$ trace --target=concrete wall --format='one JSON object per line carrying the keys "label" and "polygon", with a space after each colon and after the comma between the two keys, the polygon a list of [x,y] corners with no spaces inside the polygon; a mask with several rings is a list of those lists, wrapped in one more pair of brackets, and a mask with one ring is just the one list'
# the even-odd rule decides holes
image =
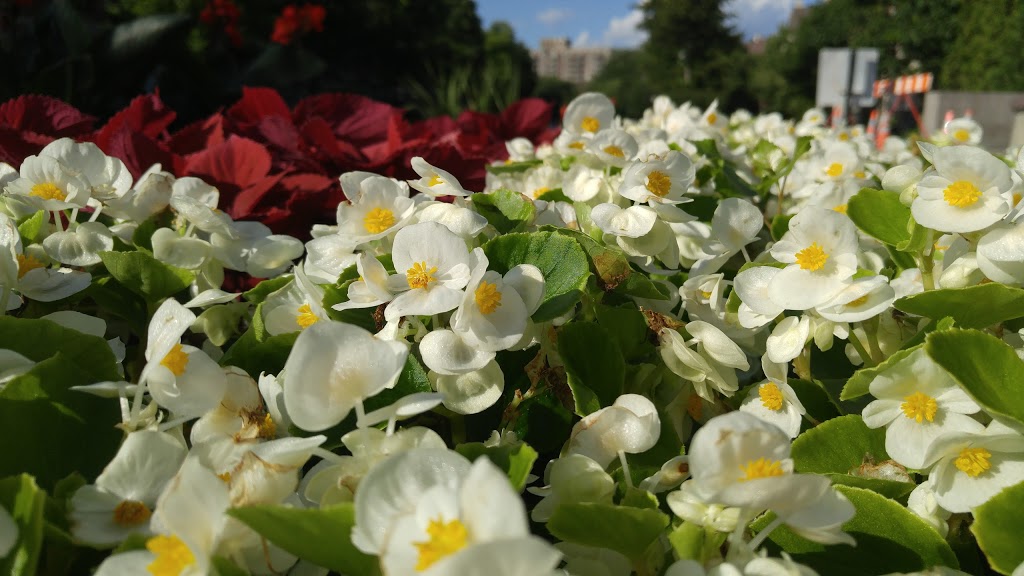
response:
{"label": "concrete wall", "polygon": [[[982,146],[994,152],[1003,152],[1011,145],[1020,146],[1023,142],[1012,142],[1016,108],[1024,108],[1024,92],[971,92],[933,91],[925,94],[922,122],[929,137],[941,130],[947,110],[953,110],[955,117],[963,116],[968,108],[973,111],[973,119],[981,125],[984,131]],[[1024,133],[1019,133],[1016,139],[1024,139]]]}

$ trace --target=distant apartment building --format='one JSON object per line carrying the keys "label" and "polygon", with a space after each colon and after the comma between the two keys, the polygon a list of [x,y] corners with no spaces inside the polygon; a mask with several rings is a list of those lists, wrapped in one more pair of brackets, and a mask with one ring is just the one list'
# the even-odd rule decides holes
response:
{"label": "distant apartment building", "polygon": [[607,63],[611,55],[611,49],[606,47],[590,47],[576,48],[572,47],[569,38],[547,38],[541,40],[540,49],[531,53],[537,74],[541,77],[552,77],[578,84],[586,83],[593,79]]}

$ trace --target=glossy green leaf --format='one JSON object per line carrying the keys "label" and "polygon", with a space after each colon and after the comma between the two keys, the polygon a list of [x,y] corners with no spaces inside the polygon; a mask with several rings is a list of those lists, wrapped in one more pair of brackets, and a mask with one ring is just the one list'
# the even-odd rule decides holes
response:
{"label": "glossy green leaf", "polygon": [[286,274],[273,278],[264,280],[251,289],[242,294],[243,299],[255,305],[261,303],[272,293],[286,286],[292,279],[292,275]]}
{"label": "glossy green leaf", "polygon": [[[817,544],[800,537],[784,526],[777,527],[769,537],[772,542],[791,555],[794,561],[807,565],[819,573],[834,576],[867,576],[916,572],[939,565],[958,568],[958,561],[950,546],[935,529],[899,503],[869,490],[848,486],[834,487],[848,498],[857,510],[855,516],[842,527],[857,541],[857,546]],[[768,513],[751,527],[757,532],[774,519],[774,514]]]}
{"label": "glossy green leaf", "polygon": [[910,240],[909,223],[911,219],[910,207],[903,205],[900,201],[898,193],[888,191],[864,188],[848,200],[847,214],[860,230],[886,244],[894,246]]}
{"label": "glossy green leaf", "polygon": [[241,521],[276,545],[300,558],[334,571],[353,576],[370,576],[380,574],[377,558],[362,553],[351,542],[350,534],[355,522],[354,507],[350,502],[320,509],[300,509],[269,505],[250,506],[230,509],[228,514]]}
{"label": "glossy green leaf", "polygon": [[[623,392],[625,373],[625,362],[621,351],[607,330],[599,324],[592,322],[573,322],[563,326],[558,332],[558,350],[565,367],[569,385],[576,399],[576,412],[582,416],[612,404]],[[588,393],[594,394],[592,399]]]}
{"label": "glossy green leaf", "polygon": [[22,221],[18,226],[18,231],[24,246],[34,242],[38,236],[43,226],[49,219],[49,213],[41,210]]}
{"label": "glossy green leaf", "polygon": [[627,361],[634,361],[644,356],[654,349],[648,339],[649,330],[644,317],[634,303],[628,303],[615,307],[599,304],[595,307],[595,313],[598,323],[605,328]]}
{"label": "glossy green leaf", "polygon": [[538,159],[515,162],[510,162],[502,164],[489,164],[485,165],[485,169],[490,173],[495,174],[508,174],[524,172],[534,167],[541,165],[543,161]]}
{"label": "glossy green leaf", "polygon": [[500,233],[504,234],[533,221],[536,211],[534,202],[529,198],[518,192],[504,189],[489,193],[473,194],[470,198],[476,211],[485,217]]}
{"label": "glossy green leaf", "polygon": [[1024,289],[1012,287],[997,283],[989,283],[962,288],[930,290],[902,298],[894,302],[893,306],[901,311],[938,320],[944,317],[951,317],[958,326],[965,328],[985,328],[1006,320],[1024,317]]}
{"label": "glossy green leaf", "polygon": [[843,388],[839,398],[844,401],[854,399],[869,393],[869,386],[875,377],[908,356],[914,351],[918,349],[920,345],[900,350],[881,363],[876,366],[864,368],[856,371]]}
{"label": "glossy green leaf", "polygon": [[633,560],[641,558],[649,546],[656,541],[668,525],[669,517],[658,510],[596,503],[587,503],[575,504],[567,503],[559,506],[547,524],[548,530],[559,539],[585,545],[614,550]]}
{"label": "glossy green leaf", "polygon": [[1008,575],[1024,562],[1024,549],[1021,538],[1024,533],[1024,516],[1021,512],[1024,508],[1024,481],[1003,490],[990,500],[973,511],[975,521],[970,528],[976,537],[978,544],[993,568],[1000,573]]}
{"label": "glossy green leaf", "polygon": [[6,557],[0,558],[0,573],[13,576],[35,576],[43,545],[44,527],[44,508],[47,494],[37,486],[34,478],[25,473],[0,479],[0,506],[10,514],[18,529],[17,541]]}
{"label": "glossy green leaf", "polygon": [[596,277],[599,287],[606,291],[613,290],[618,293],[642,298],[666,300],[670,297],[659,285],[652,282],[647,275],[635,272],[630,265],[625,253],[616,247],[606,246],[586,235],[573,230],[544,227],[545,231],[549,230],[572,238],[577,241],[586,254],[592,271]]}
{"label": "glossy green leaf", "polygon": [[497,466],[506,472],[514,488],[520,492],[525,488],[527,479],[538,456],[537,452],[527,444],[523,442],[488,447],[481,443],[476,442],[457,445],[455,450],[473,462],[481,456],[486,457]]}
{"label": "glossy green leaf", "polygon": [[878,462],[889,459],[885,449],[885,432],[884,428],[868,429],[859,415],[846,415],[822,423],[798,436],[793,442],[791,456],[794,461],[795,471],[801,473],[849,473],[867,462]]}
{"label": "glossy green leaf", "polygon": [[541,322],[555,318],[571,310],[579,301],[585,289],[590,273],[586,255],[578,242],[556,233],[544,231],[529,233],[514,233],[496,237],[485,244],[483,248],[489,260],[491,269],[503,274],[518,264],[531,264],[539,268],[545,279],[545,290],[541,305],[532,317],[534,321]]}
{"label": "glossy green leaf", "polygon": [[151,302],[156,302],[186,289],[195,278],[193,272],[164,264],[150,255],[139,251],[134,252],[100,252],[99,255],[104,265],[109,272],[120,284],[144,297]]}
{"label": "glossy green leaf", "polygon": [[931,358],[950,373],[967,393],[990,414],[1024,432],[1024,362],[1017,355],[1014,349],[999,339],[981,331],[953,329],[929,334],[926,339],[925,348]]}
{"label": "glossy green leaf", "polygon": [[789,224],[794,215],[780,214],[773,218],[771,223],[770,232],[772,239],[776,241],[780,240],[789,230]]}
{"label": "glossy green leaf", "polygon": [[82,333],[47,320],[18,318],[10,316],[0,316],[0,349],[12,350],[36,362],[45,360],[60,352],[64,360],[72,364],[80,372],[86,384],[107,380],[119,380],[119,374],[116,367],[116,360],[108,344],[104,339]]}

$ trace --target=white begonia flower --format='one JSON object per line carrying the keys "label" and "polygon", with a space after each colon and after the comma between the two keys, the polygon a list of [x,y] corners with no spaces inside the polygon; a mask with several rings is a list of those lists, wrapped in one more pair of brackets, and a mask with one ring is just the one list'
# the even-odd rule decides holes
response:
{"label": "white begonia flower", "polygon": [[207,574],[211,566],[213,556],[218,553],[229,524],[229,518],[225,513],[231,504],[227,485],[211,471],[201,465],[198,457],[187,457],[178,473],[159,497],[151,525],[157,534],[146,542],[146,549],[109,556],[97,569],[96,576],[128,576],[142,574],[173,574],[177,576],[199,576]]}
{"label": "white begonia flower", "polygon": [[683,482],[679,489],[669,493],[666,498],[666,502],[674,514],[689,523],[723,532],[730,532],[734,530],[739,520],[741,509],[734,507],[729,507],[707,501],[698,494],[695,482],[691,479]]}
{"label": "white begonia flower", "polygon": [[660,419],[653,403],[645,397],[635,394],[623,394],[617,398],[613,405],[599,410],[588,415],[574,425],[569,439],[563,452],[567,454],[581,454],[590,458],[605,468],[618,456],[624,461],[623,453],[637,454],[645,452],[654,446],[659,438],[661,430]]}
{"label": "white begonia flower", "polygon": [[356,265],[359,279],[349,284],[347,295],[349,300],[331,306],[335,310],[341,311],[349,309],[373,307],[389,302],[394,296],[387,287],[388,273],[384,266],[377,258],[366,252],[362,252],[357,256]]}
{"label": "white begonia flower", "polygon": [[[844,494],[830,487],[818,493],[816,486],[809,485],[795,491],[792,497],[776,503],[772,508],[779,520],[795,533],[808,540],[823,544],[847,544],[855,547],[856,543],[854,538],[842,530],[843,525],[854,517],[856,511],[854,506]],[[799,475],[811,477],[814,475]]]}
{"label": "white begonia flower", "polygon": [[797,357],[802,351],[810,336],[810,317],[806,315],[799,316],[789,316],[776,325],[766,342],[767,358],[776,363],[786,363]]}
{"label": "white begonia flower", "polygon": [[361,181],[362,194],[356,199],[340,203],[337,209],[338,235],[358,244],[382,238],[395,232],[409,223],[416,209],[415,202],[409,196],[408,188],[387,177],[375,176]]}
{"label": "white begonia flower", "polygon": [[226,390],[220,403],[193,423],[190,433],[190,440],[194,451],[211,463],[209,467],[217,471],[217,466],[234,466],[255,443],[276,439],[280,427],[265,406],[258,385],[241,369],[234,367],[225,367]]}
{"label": "white begonia flower", "polygon": [[968,512],[986,502],[1004,489],[1024,481],[1024,437],[1019,432],[993,420],[985,430],[955,432],[942,435],[932,443],[926,456],[926,461],[934,464],[929,477],[935,500],[942,508],[954,513]]}
{"label": "white begonia flower", "polygon": [[925,174],[917,187],[917,195],[911,206],[912,215],[919,224],[939,231],[965,233],[985,229],[1003,218],[1011,208],[1004,194],[1012,187],[1009,167],[1000,160],[982,149],[968,146],[952,146],[936,149],[925,143],[920,143],[922,152],[929,150],[934,169]]}
{"label": "white begonia flower", "polygon": [[603,171],[578,163],[573,165],[563,178],[563,193],[575,202],[589,202],[593,200],[607,202],[612,200],[612,191]]}
{"label": "white begonia flower", "polygon": [[231,235],[216,232],[211,234],[210,242],[213,247],[213,254],[224,266],[234,270],[242,271],[256,278],[264,278],[277,276],[291,266],[293,261],[302,255],[304,248],[302,242],[290,236],[273,234],[270,228],[259,222],[240,221],[231,223]]}
{"label": "white begonia flower", "polygon": [[732,412],[711,419],[693,435],[689,453],[695,491],[704,501],[755,510],[794,506],[798,502],[812,502],[829,488],[829,479],[816,475],[793,474],[793,462],[790,456],[790,439],[782,429],[744,412]]}
{"label": "white begonia flower", "polygon": [[976,260],[979,269],[989,279],[999,283],[1019,286],[1024,284],[1024,223],[1016,223],[1008,226],[996,227],[982,236],[977,245]]}
{"label": "white begonia flower", "polygon": [[356,245],[351,240],[333,233],[324,236],[316,237],[306,243],[305,248],[307,257],[304,263],[304,269],[308,275],[317,279],[319,283],[334,283],[345,270],[356,262],[358,255],[355,251]]}
{"label": "white begonia flower", "polygon": [[923,292],[924,288],[920,269],[916,268],[912,268],[903,271],[890,281],[890,285],[895,292],[895,298],[900,299],[915,294]]}
{"label": "white begonia flower", "polygon": [[304,330],[321,321],[329,321],[329,317],[322,305],[324,290],[309,279],[299,265],[293,268],[294,274],[292,281],[269,295],[263,303],[262,312],[267,332],[273,335]]}
{"label": "white begonia flower", "polygon": [[379,463],[394,455],[418,448],[445,450],[446,445],[443,439],[431,429],[422,427],[413,427],[400,430],[389,436],[383,431],[373,428],[363,428],[351,431],[340,439],[352,456],[339,456],[336,461],[325,460],[315,466],[306,476],[302,492],[306,498],[322,507],[352,501],[362,479]]}
{"label": "white begonia flower", "polygon": [[668,460],[656,473],[640,482],[639,488],[654,493],[661,493],[675,488],[690,477],[689,466],[689,460],[687,456],[681,455]]}
{"label": "white begonia flower", "polygon": [[961,117],[950,121],[943,126],[943,133],[947,136],[952,143],[957,145],[968,144],[977,146],[981,143],[983,135],[983,130],[981,126],[971,118]]}
{"label": "white begonia flower", "polygon": [[700,249],[704,255],[691,269],[690,275],[708,274],[716,272],[734,255],[743,250],[746,245],[756,240],[764,222],[763,216],[760,210],[750,202],[740,198],[725,198],[719,202],[712,219],[712,233]]}
{"label": "white begonia flower", "polygon": [[442,395],[442,402],[446,408],[460,414],[476,414],[492,406],[499,400],[504,389],[504,375],[498,363],[492,358],[480,368],[456,374],[440,374],[434,371],[428,372],[428,377],[434,389]]}
{"label": "white begonia flower", "polygon": [[769,289],[772,281],[781,270],[772,266],[754,266],[738,273],[734,280],[734,290],[739,297],[741,302],[738,312],[738,319],[741,326],[748,329],[755,329],[765,325],[781,314],[786,308],[775,303],[771,298]]}
{"label": "white begonia flower", "polygon": [[770,250],[771,256],[787,266],[774,276],[769,285],[769,295],[776,305],[792,310],[807,310],[834,298],[848,283],[857,269],[857,254],[859,250],[856,227],[847,216],[820,207],[806,207],[791,219],[788,232]]}
{"label": "white begonia flower", "polygon": [[7,185],[6,193],[23,197],[38,209],[54,212],[70,208],[83,208],[90,198],[90,188],[88,183],[84,181],[72,170],[56,159],[49,156],[28,156],[20,166],[20,177]]}
{"label": "white begonia flower", "polygon": [[606,165],[622,168],[629,162],[634,160],[638,151],[637,141],[629,133],[619,129],[600,130],[588,143],[587,149],[596,156],[599,161]]}
{"label": "white begonia flower", "polygon": [[[659,334],[660,345],[659,350],[660,354],[670,371],[694,384],[695,391],[702,398],[713,401],[713,390],[730,397],[739,388],[735,369],[745,370],[749,368],[749,363],[741,349],[717,327],[702,321],[694,321],[687,324],[687,331],[693,329],[691,342],[685,341],[678,332],[669,328],[663,328]],[[696,344],[696,350],[691,349],[690,344]]]}
{"label": "white begonia flower", "polygon": [[213,247],[208,241],[194,237],[183,237],[173,230],[168,228],[159,228],[152,234],[151,241],[154,257],[162,262],[181,268],[192,270],[200,268],[210,257],[213,253]]}
{"label": "white begonia flower", "polygon": [[890,286],[886,277],[880,275],[860,278],[854,280],[831,300],[816,307],[815,311],[824,318],[836,322],[860,322],[879,315],[888,310],[890,306],[896,297],[895,290]]}
{"label": "white begonia flower", "polygon": [[767,356],[761,360],[768,380],[752,387],[739,409],[777,426],[788,434],[790,438],[796,438],[799,434],[803,415],[807,412],[794,390],[787,382],[787,374],[788,364],[772,364]]}
{"label": "white begonia flower", "polygon": [[151,396],[159,405],[173,411],[177,417],[198,417],[217,405],[222,399],[226,384],[225,375],[219,366],[203,351],[195,347],[180,344],[180,338],[196,319],[196,315],[172,299],[167,299],[155,312],[149,324],[147,346],[145,353],[146,364],[139,379],[141,384],[145,384]]}
{"label": "white begonia flower", "polygon": [[567,134],[575,136],[592,136],[605,129],[612,128],[615,115],[614,105],[608,97],[603,94],[595,92],[586,92],[576,97],[567,105],[563,117],[563,128]]}
{"label": "white begonia flower", "polygon": [[856,149],[851,143],[839,141],[828,144],[823,151],[822,157],[820,161],[820,173],[815,176],[818,180],[839,180],[853,178],[863,178],[863,171],[862,160]]}
{"label": "white begonia flower", "polygon": [[160,493],[178,471],[188,452],[182,442],[168,434],[150,430],[141,430],[128,435],[114,457],[93,484],[85,485],[75,492],[70,502],[71,531],[76,540],[100,547],[112,547],[134,533],[151,534],[149,520]]}
{"label": "white begonia flower", "polygon": [[388,290],[399,294],[385,308],[385,319],[390,322],[406,315],[428,315],[439,314],[454,309],[462,299],[462,289],[470,279],[470,255],[464,241],[440,223],[424,222],[405,227],[396,234],[392,252],[393,262],[398,273],[388,279]]}
{"label": "white begonia flower", "polygon": [[637,161],[630,164],[623,170],[623,179],[618,191],[620,195],[638,203],[668,203],[675,204],[692,201],[684,196],[695,180],[696,169],[690,158],[681,152],[671,150],[662,157],[656,157],[643,161]]}
{"label": "white begonia flower", "polygon": [[77,143],[69,138],[60,138],[48,144],[39,152],[39,156],[48,156],[56,159],[74,172],[89,185],[92,198],[104,202],[124,196],[132,186],[133,180],[130,172],[119,158],[106,156],[96,145],[90,142]]}
{"label": "white begonia flower", "polygon": [[288,415],[296,426],[309,431],[323,430],[341,422],[354,406],[361,415],[363,400],[395,385],[405,364],[409,351],[404,343],[379,340],[365,330],[353,325],[331,322],[319,322],[300,333],[283,368],[288,377],[284,387],[284,400]]}
{"label": "white begonia flower", "polygon": [[[16,282],[10,287],[26,299],[44,302],[57,301],[84,290],[90,286],[92,277],[89,273],[67,268],[56,269],[48,267],[49,259],[42,245],[30,245],[21,253],[19,240],[15,245],[15,256],[17,264]],[[17,308],[21,303],[20,298],[8,293],[8,310]]]}
{"label": "white begonia flower", "polygon": [[535,158],[535,148],[533,144],[529,139],[522,137],[517,137],[505,142],[505,148],[509,155],[509,160],[513,162],[519,162],[531,160]]}
{"label": "white begonia flower", "polygon": [[374,467],[364,479],[355,495],[355,525],[352,532],[352,543],[363,552],[379,556],[382,570],[389,575],[402,576],[423,573],[435,576],[548,574],[560,560],[561,554],[549,544],[530,534],[526,513],[520,496],[514,491],[505,474],[486,458],[480,458],[473,464],[454,452],[418,448],[398,454]]}
{"label": "white begonia flower", "polygon": [[[481,248],[475,248],[472,254],[474,265],[461,302],[451,320],[452,330],[471,346],[480,350],[494,352],[507,349],[522,339],[532,313],[536,311],[544,292],[545,282],[543,275],[536,266],[526,264],[513,267],[503,276],[496,272],[487,270],[488,261]],[[521,294],[517,288],[522,288],[525,294]]]}
{"label": "white begonia flower", "polygon": [[562,503],[572,504],[592,502],[599,503],[611,503],[615,490],[615,482],[600,464],[582,454],[569,454],[551,462],[545,473],[546,486],[538,488],[532,487],[527,489],[530,493],[543,497],[531,512],[530,518],[535,522],[547,522]]}
{"label": "white begonia flower", "polygon": [[424,365],[431,371],[440,375],[458,375],[480,370],[494,359],[495,355],[494,351],[481,349],[466,341],[459,333],[445,329],[431,331],[421,339],[419,348]]}
{"label": "white begonia flower", "polygon": [[99,252],[112,250],[113,246],[113,234],[107,226],[99,222],[85,222],[79,224],[75,224],[68,230],[55,232],[44,239],[42,244],[49,257],[58,262],[73,266],[88,266],[100,263]]}
{"label": "white begonia flower", "polygon": [[927,457],[930,446],[943,434],[962,432],[978,432],[983,426],[968,415],[980,411],[979,407],[947,372],[934,362],[923,349],[919,349],[876,376],[869,384],[869,391],[877,399],[866,406],[862,412],[864,423],[870,428],[886,427],[886,450],[892,459],[908,468],[921,469],[929,464]]}
{"label": "white begonia flower", "polygon": [[106,213],[122,220],[137,222],[142,222],[151,216],[164,210],[168,205],[172,194],[174,179],[173,175],[162,171],[160,164],[155,164],[142,174],[133,187],[121,197],[110,199],[104,203],[103,208]]}
{"label": "white begonia flower", "polygon": [[430,164],[420,156],[411,158],[411,168],[421,177],[416,180],[409,180],[408,185],[431,198],[436,198],[444,196],[467,196],[471,193],[466,191],[455,177],[448,172]]}
{"label": "white begonia flower", "polygon": [[947,537],[949,529],[948,520],[952,513],[942,508],[938,503],[935,497],[934,488],[930,481],[926,480],[913,489],[908,498],[907,508],[938,531],[943,538]]}
{"label": "white begonia flower", "polygon": [[623,208],[611,203],[603,203],[594,207],[591,213],[591,218],[595,225],[605,233],[616,237],[623,236],[634,238],[642,237],[651,231],[658,219],[656,213],[648,207],[639,205]]}
{"label": "white begonia flower", "polygon": [[467,240],[471,240],[481,233],[488,225],[487,219],[482,215],[458,203],[434,202],[420,202],[414,215],[414,219],[419,222],[436,222],[443,225],[455,234]]}

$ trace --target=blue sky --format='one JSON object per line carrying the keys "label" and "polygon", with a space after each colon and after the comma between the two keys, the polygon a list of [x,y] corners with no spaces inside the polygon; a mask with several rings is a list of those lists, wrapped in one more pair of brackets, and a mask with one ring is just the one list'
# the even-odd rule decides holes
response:
{"label": "blue sky", "polygon": [[[641,14],[634,8],[638,1],[620,0],[477,0],[478,11],[485,26],[497,20],[504,20],[511,23],[519,39],[531,48],[536,48],[541,37],[568,37],[577,45],[632,47],[643,42],[644,36],[637,28]],[[748,39],[756,35],[769,35],[776,31],[779,25],[787,20],[791,9],[796,0],[730,0],[728,8],[733,15],[733,25]]]}

